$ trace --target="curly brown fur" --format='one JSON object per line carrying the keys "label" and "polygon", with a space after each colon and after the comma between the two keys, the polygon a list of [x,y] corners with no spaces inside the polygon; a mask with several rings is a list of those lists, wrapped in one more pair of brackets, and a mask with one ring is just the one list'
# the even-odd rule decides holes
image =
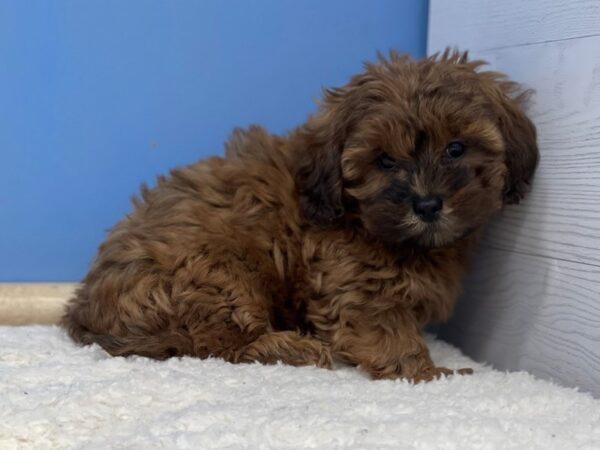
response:
{"label": "curly brown fur", "polygon": [[499,73],[480,71],[481,61],[468,61],[467,55],[449,51],[418,62],[395,53],[372,64],[343,87],[326,91],[318,113],[286,136],[272,136],[260,127],[234,131],[223,158],[215,157],[173,171],[150,189],[143,186],[140,199],[134,199],[134,210],[110,232],[62,321],[74,339],[84,344],[97,343],[113,355],[137,354],[160,359],[174,356],[219,357],[234,363],[252,361],[330,367],[334,359],[360,366],[373,377],[427,380],[452,371],[434,366],[420,331],[430,321],[444,321],[450,316],[470,254],[483,224],[507,203],[518,202],[530,182],[538,159],[534,126],[521,110],[526,94]]}

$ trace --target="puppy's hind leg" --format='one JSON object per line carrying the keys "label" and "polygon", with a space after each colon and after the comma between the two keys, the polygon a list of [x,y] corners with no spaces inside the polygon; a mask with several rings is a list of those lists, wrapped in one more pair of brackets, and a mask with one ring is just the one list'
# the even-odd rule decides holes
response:
{"label": "puppy's hind leg", "polygon": [[318,367],[331,369],[332,363],[332,357],[328,346],[316,339],[308,336],[304,336],[295,331],[279,331],[277,332],[269,332],[260,336],[254,341],[237,351],[234,362],[245,363],[256,361],[265,364],[273,364],[279,361],[286,364],[297,366],[314,365]]}

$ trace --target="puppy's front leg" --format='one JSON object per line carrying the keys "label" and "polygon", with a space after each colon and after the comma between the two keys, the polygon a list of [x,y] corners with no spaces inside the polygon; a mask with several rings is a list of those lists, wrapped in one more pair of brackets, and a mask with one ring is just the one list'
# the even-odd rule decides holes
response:
{"label": "puppy's front leg", "polygon": [[332,348],[336,356],[349,363],[357,365],[367,372],[375,379],[386,379],[405,378],[416,382],[427,381],[454,373],[463,374],[472,374],[472,369],[460,369],[456,371],[443,367],[436,367],[431,359],[428,349],[415,319],[408,314],[389,313],[376,318],[370,317],[368,322],[357,314],[355,318],[348,319],[334,335]]}

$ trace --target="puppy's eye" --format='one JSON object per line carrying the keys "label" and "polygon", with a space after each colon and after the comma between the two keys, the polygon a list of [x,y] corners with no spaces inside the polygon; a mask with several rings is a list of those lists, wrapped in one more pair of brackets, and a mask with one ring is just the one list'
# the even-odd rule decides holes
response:
{"label": "puppy's eye", "polygon": [[397,166],[397,161],[388,155],[384,152],[382,152],[378,158],[377,160],[377,164],[381,169],[386,170],[393,170],[398,167]]}
{"label": "puppy's eye", "polygon": [[463,155],[465,151],[465,147],[463,143],[461,142],[456,141],[448,144],[446,148],[446,152],[449,157],[453,159],[455,159],[459,158]]}

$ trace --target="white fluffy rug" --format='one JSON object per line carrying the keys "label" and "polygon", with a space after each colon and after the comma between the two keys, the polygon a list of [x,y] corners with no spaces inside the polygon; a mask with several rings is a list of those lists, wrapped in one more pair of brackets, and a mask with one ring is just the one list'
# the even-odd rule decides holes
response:
{"label": "white fluffy rug", "polygon": [[111,358],[98,347],[78,348],[57,327],[29,326],[25,327],[0,327],[0,448],[75,448],[79,449],[228,448],[304,448],[449,449],[600,449],[600,402],[585,394],[536,379],[525,373],[501,373],[474,363],[446,344],[432,340],[431,347],[435,362],[452,367],[474,366],[476,375],[459,376],[419,385],[398,381],[370,381],[352,367],[330,371],[313,368],[295,368],[283,366],[231,365],[218,360],[176,359],[160,362],[139,358]]}

